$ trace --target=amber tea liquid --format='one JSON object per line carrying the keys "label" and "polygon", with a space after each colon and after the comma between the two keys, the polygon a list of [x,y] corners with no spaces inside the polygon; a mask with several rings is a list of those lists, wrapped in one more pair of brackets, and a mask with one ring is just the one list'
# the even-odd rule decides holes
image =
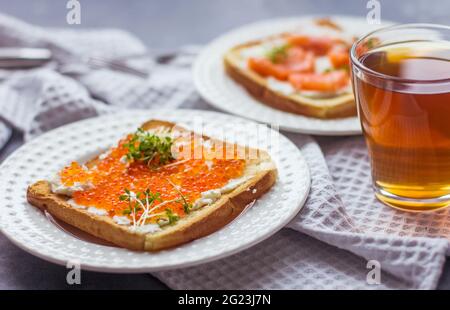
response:
{"label": "amber tea liquid", "polygon": [[368,75],[363,78],[354,73],[354,84],[358,105],[358,110],[371,159],[372,175],[376,194],[380,200],[395,207],[410,210],[432,210],[450,205],[450,42],[408,42],[375,49],[362,56],[359,60],[365,67],[387,77],[382,79],[379,75]]}

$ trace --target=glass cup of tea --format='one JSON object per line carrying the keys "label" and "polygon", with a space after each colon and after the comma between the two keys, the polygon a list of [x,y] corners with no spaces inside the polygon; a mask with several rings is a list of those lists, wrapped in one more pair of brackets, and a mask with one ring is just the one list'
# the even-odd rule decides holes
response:
{"label": "glass cup of tea", "polygon": [[450,27],[440,25],[422,24],[407,24],[380,29],[365,36],[355,43],[351,51],[352,82],[360,119],[370,158],[374,190],[377,198],[386,204],[402,210],[421,211],[440,209],[450,205]]}

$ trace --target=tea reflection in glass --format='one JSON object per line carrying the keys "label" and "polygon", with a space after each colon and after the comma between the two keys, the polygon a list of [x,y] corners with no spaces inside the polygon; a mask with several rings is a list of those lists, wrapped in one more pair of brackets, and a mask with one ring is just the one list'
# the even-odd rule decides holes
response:
{"label": "tea reflection in glass", "polygon": [[450,27],[434,25],[404,25],[386,28],[370,34],[356,43],[352,50],[352,62],[353,84],[360,119],[370,156],[373,182],[376,196],[383,202],[397,208],[416,211],[437,209],[450,205]]}

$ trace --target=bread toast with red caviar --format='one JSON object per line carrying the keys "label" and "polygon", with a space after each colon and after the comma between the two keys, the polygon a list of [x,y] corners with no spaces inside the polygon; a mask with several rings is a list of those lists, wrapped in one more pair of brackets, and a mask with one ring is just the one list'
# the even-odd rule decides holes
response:
{"label": "bread toast with red caviar", "polygon": [[[244,209],[270,189],[276,180],[277,170],[268,153],[262,150],[227,143],[191,132],[172,123],[158,120],[152,120],[143,124],[138,132],[123,139],[113,148],[82,165],[73,162],[58,173],[58,181],[39,181],[28,187],[27,198],[32,205],[48,212],[55,217],[90,234],[128,249],[142,251],[155,251],[180,245],[215,232],[236,218]],[[164,158],[164,142],[171,141],[171,153],[174,147],[179,153],[171,158]],[[159,153],[153,153],[150,160],[145,161],[143,154],[148,156],[149,145],[160,147]],[[200,157],[190,157],[198,148],[202,149]],[[232,154],[228,157],[223,153],[230,149]]]}
{"label": "bread toast with red caviar", "polygon": [[[228,76],[246,89],[249,94],[262,103],[284,111],[316,118],[329,119],[356,116],[356,107],[350,81],[349,64],[349,50],[351,46],[352,40],[329,36],[310,36],[302,34],[284,33],[260,40],[244,43],[230,49],[223,57],[225,70]],[[343,31],[340,27],[333,22],[334,27],[329,26],[330,21],[324,23],[318,20],[315,27],[333,28],[332,31],[339,33]]]}

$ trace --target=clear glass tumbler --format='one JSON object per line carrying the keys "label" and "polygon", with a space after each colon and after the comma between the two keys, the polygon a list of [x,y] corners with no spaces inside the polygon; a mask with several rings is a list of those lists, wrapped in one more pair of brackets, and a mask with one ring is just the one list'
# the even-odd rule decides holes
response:
{"label": "clear glass tumbler", "polygon": [[409,24],[389,27],[368,34],[355,43],[351,51],[352,82],[362,128],[370,156],[373,184],[377,198],[388,205],[404,210],[415,211],[436,210],[450,205],[450,27],[440,25],[420,24]]}

